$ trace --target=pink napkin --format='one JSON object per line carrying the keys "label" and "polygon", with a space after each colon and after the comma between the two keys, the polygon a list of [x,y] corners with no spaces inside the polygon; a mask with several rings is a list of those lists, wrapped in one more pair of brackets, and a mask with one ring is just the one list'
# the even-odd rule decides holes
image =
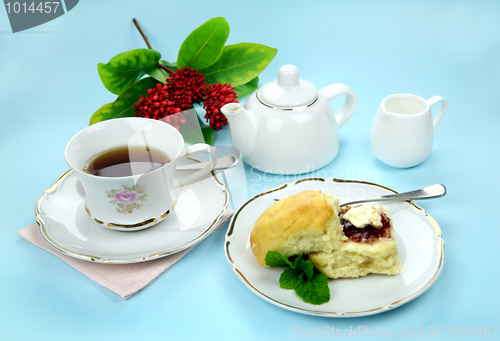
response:
{"label": "pink napkin", "polygon": [[[26,240],[38,246],[55,255],[94,281],[103,286],[120,295],[123,299],[127,299],[148,285],[161,274],[181,259],[185,255],[191,251],[197,245],[169,256],[141,263],[123,264],[108,264],[96,263],[77,259],[61,254],[46,243],[40,234],[38,225],[35,223],[24,228],[18,232]],[[216,231],[228,221],[235,211],[228,208],[214,232]]]}

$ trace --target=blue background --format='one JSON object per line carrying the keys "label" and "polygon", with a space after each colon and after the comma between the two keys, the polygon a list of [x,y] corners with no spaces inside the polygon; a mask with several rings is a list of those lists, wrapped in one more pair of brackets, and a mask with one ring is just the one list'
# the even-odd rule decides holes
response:
{"label": "blue background", "polygon": [[[348,1],[257,1],[247,2],[209,1],[110,1],[82,0],[71,12],[43,25],[15,34],[11,32],[6,12],[0,9],[0,173],[1,177],[0,278],[0,340],[171,340],[293,339],[291,328],[306,329],[368,327],[372,329],[423,329],[428,337],[429,327],[440,328],[440,336],[446,336],[445,327],[474,327],[499,325],[499,260],[498,191],[500,104],[500,1]],[[365,318],[332,319],[302,315],[273,306],[250,292],[231,271],[223,252],[225,227],[206,240],[150,285],[127,301],[90,280],[56,257],[24,241],[16,232],[34,221],[33,205],[37,199],[67,167],[63,158],[64,145],[77,132],[86,126],[92,113],[115,98],[100,82],[96,66],[121,52],[146,46],[131,20],[137,18],[153,47],[163,53],[163,59],[174,61],[182,41],[197,26],[215,16],[224,16],[230,24],[231,32],[227,43],[254,42],[278,48],[278,54],[261,76],[260,85],[275,78],[280,65],[291,63],[299,67],[302,78],[312,81],[320,89],[337,81],[348,85],[358,94],[358,108],[352,119],[340,129],[341,147],[339,154],[326,170],[351,179],[369,173],[365,178],[403,192],[440,182],[448,187],[448,195],[441,199],[419,203],[441,226],[446,244],[446,261],[442,275],[433,286],[419,298],[395,310]],[[376,159],[370,148],[369,137],[377,107],[383,98],[393,93],[412,93],[427,99],[439,94],[449,101],[448,111],[436,132],[433,153],[424,163],[414,168],[401,170],[388,167]],[[246,166],[250,194],[288,180],[251,174]],[[226,128],[216,134],[215,144],[230,144]],[[340,101],[333,101],[334,110],[340,106]]]}

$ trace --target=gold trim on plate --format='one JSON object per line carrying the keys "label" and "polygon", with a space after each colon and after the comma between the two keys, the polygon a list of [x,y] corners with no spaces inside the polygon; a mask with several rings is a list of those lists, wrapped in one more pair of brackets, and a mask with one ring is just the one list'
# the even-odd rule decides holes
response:
{"label": "gold trim on plate", "polygon": [[229,258],[228,258],[231,264],[234,264],[230,256],[228,248],[229,248],[230,242],[231,241],[227,241],[226,244],[226,254],[227,254]]}
{"label": "gold trim on plate", "polygon": [[315,180],[324,182],[327,181],[323,178],[307,178],[303,179],[300,179],[293,182],[293,184],[297,184],[303,182],[309,181],[313,181]]}
{"label": "gold trim on plate", "polygon": [[42,237],[45,241],[55,249],[60,252],[76,258],[78,258],[90,261],[94,261],[101,258],[97,257],[84,254],[77,254],[60,246],[53,242],[46,232],[45,223],[41,217],[41,203],[45,197],[46,194],[54,191],[59,185],[73,170],[70,169],[57,178],[54,182],[49,189],[45,190],[42,195],[37,201],[35,205],[36,221],[39,226]]}
{"label": "gold trim on plate", "polygon": [[[109,223],[105,226],[111,227],[128,228],[134,228],[139,227],[152,223],[156,222],[157,220],[156,218],[152,218],[145,221],[138,223],[134,224],[130,224],[126,225],[127,224],[121,224]],[[94,220],[96,220],[95,218]]]}
{"label": "gold trim on plate", "polygon": [[60,182],[73,170],[70,169],[65,172],[56,179],[49,189],[45,190],[42,195],[37,201],[35,205],[35,214],[41,214],[41,203],[43,200],[46,194],[53,192],[57,187]]}
{"label": "gold trim on plate", "polygon": [[[154,218],[152,218],[145,221],[139,223],[133,224],[125,224],[109,223],[105,226],[109,227],[130,228],[134,228],[146,225],[158,221]],[[99,224],[104,225],[106,224],[102,221],[95,218],[92,219]],[[170,212],[168,209],[165,213],[160,216],[161,218],[165,218]],[[85,210],[90,217],[92,218],[92,216],[88,208],[84,205]]]}

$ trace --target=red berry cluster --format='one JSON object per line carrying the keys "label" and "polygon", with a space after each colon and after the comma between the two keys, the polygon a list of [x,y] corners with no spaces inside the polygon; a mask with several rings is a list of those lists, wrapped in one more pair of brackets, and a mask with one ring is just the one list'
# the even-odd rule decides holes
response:
{"label": "red berry cluster", "polygon": [[186,110],[192,107],[193,103],[200,103],[203,99],[206,88],[206,82],[205,77],[196,70],[191,70],[188,65],[186,68],[178,69],[177,72],[172,73],[166,84],[168,94],[173,102],[182,110]]}
{"label": "red berry cluster", "polygon": [[206,97],[204,101],[204,107],[206,111],[205,119],[210,122],[210,126],[217,131],[224,126],[228,124],[227,118],[219,111],[221,107],[228,103],[239,103],[236,99],[237,95],[234,89],[231,85],[227,83],[223,84],[219,83],[215,83],[207,87]]}
{"label": "red berry cluster", "polygon": [[147,97],[141,96],[138,102],[134,104],[135,116],[162,120],[170,124],[179,129],[179,123],[185,123],[184,115],[180,112],[191,108],[195,103],[199,103],[203,101],[206,112],[205,118],[212,128],[218,131],[219,129],[228,124],[227,119],[220,111],[220,108],[227,103],[236,102],[237,95],[232,86],[228,83],[223,84],[217,83],[208,86],[203,75],[196,70],[191,70],[189,66],[171,73],[165,84],[157,84],[155,88],[147,90]]}
{"label": "red berry cluster", "polygon": [[176,106],[174,102],[169,99],[166,86],[162,84],[157,84],[155,88],[146,90],[148,94],[147,98],[142,95],[138,102],[139,103],[134,103],[134,109],[136,112],[136,116],[157,119],[161,119],[168,115],[179,113],[181,110]]}
{"label": "red berry cluster", "polygon": [[177,129],[178,130],[180,129],[179,124],[183,124],[186,122],[183,111],[179,113],[167,116],[162,119],[161,120],[171,125]]}

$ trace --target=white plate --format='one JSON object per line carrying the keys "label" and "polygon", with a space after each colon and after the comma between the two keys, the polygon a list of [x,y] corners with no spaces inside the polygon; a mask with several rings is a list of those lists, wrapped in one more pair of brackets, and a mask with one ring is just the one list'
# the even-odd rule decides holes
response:
{"label": "white plate", "polygon": [[403,266],[400,274],[392,276],[371,274],[357,279],[342,279],[328,280],[331,296],[330,301],[321,305],[314,305],[303,302],[292,290],[280,289],[279,278],[283,270],[279,268],[265,268],[257,262],[250,247],[249,236],[256,220],[264,210],[274,203],[274,199],[280,199],[304,190],[319,190],[344,200],[384,195],[397,192],[386,187],[373,183],[334,179],[312,178],[299,180],[259,194],[250,199],[236,211],[232,219],[226,236],[225,249],[226,257],[234,272],[247,287],[260,297],[271,303],[283,308],[304,314],[334,317],[346,317],[372,315],[398,307],[422,294],[432,285],[441,273],[444,262],[444,244],[438,224],[421,208],[410,202],[385,202],[380,204],[389,209],[389,215],[393,218],[399,255]]}
{"label": "white plate", "polygon": [[[144,230],[132,232],[123,232],[111,230],[98,225],[91,220],[84,207],[84,202],[82,197],[83,189],[73,171],[69,170],[58,178],[50,188],[44,192],[42,196],[35,205],[36,219],[43,237],[47,243],[60,252],[75,258],[102,263],[130,263],[146,261],[163,257],[185,249],[198,243],[209,235],[214,230],[229,204],[229,194],[223,182],[213,173],[182,189],[181,193],[171,215],[159,224]],[[192,172],[186,171],[179,171],[175,174],[181,178]],[[189,160],[184,163],[192,163],[195,161]]]}

